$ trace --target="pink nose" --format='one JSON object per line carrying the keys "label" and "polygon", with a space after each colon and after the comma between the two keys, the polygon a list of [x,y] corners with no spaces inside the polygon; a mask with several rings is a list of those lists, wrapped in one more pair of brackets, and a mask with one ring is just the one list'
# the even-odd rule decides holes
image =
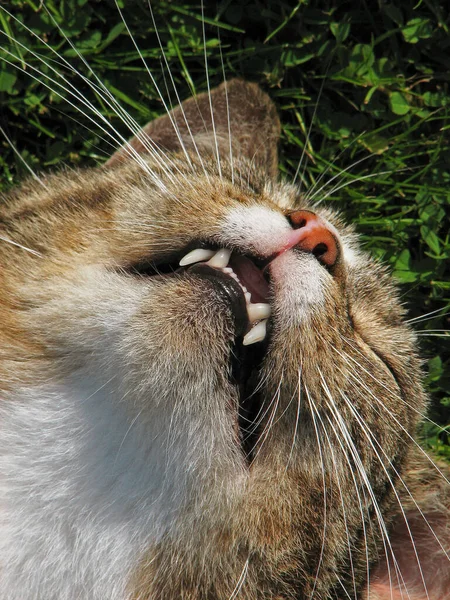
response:
{"label": "pink nose", "polygon": [[337,239],[325,222],[318,217],[315,213],[305,210],[300,210],[288,214],[287,217],[295,231],[290,234],[287,244],[284,246],[280,253],[295,247],[306,252],[312,253],[319,261],[330,267],[336,264],[339,256],[339,248]]}

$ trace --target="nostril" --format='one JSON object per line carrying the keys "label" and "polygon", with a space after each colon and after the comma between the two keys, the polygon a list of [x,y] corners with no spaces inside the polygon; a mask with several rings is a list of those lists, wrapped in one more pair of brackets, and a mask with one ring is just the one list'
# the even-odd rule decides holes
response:
{"label": "nostril", "polygon": [[324,243],[319,243],[313,248],[312,253],[316,258],[319,258],[326,254],[328,250],[328,246]]}
{"label": "nostril", "polygon": [[283,250],[284,251],[290,248],[294,248],[310,253],[314,256],[323,264],[328,267],[334,267],[338,260],[340,252],[339,242],[330,225],[313,212],[306,210],[300,210],[287,214],[286,216],[294,230],[291,235],[288,243]]}
{"label": "nostril", "polygon": [[298,210],[300,211],[295,211],[287,214],[286,217],[290,223],[293,229],[298,229],[306,226],[309,220],[317,218],[313,212],[305,210]]}

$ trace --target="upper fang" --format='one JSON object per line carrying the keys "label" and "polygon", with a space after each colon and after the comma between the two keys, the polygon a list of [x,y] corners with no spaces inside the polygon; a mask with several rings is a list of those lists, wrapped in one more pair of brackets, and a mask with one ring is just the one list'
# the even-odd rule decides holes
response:
{"label": "upper fang", "polygon": [[227,266],[231,255],[231,250],[224,248],[220,248],[208,262],[207,264],[212,267],[219,268],[223,268]]}
{"label": "upper fang", "polygon": [[180,260],[179,265],[182,266],[186,266],[198,262],[207,260],[215,255],[215,251],[212,250],[202,249],[198,248],[193,250],[187,254]]}

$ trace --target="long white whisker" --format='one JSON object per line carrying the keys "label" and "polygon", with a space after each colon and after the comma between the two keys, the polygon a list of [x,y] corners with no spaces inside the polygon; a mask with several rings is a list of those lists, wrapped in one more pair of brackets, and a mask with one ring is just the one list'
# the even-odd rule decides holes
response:
{"label": "long white whisker", "polygon": [[335,175],[329,180],[325,184],[315,191],[314,190],[319,182],[320,178],[315,184],[308,192],[305,198],[305,202],[309,202],[309,203],[313,202],[314,198],[319,194],[328,186],[335,180],[343,175],[343,174],[357,166],[359,164],[367,160],[372,157],[372,155],[368,155],[356,161]]}
{"label": "long white whisker", "polygon": [[[139,126],[119,104],[102,82],[92,70],[87,62],[67,37],[46,7],[44,8],[64,38],[99,83],[99,86],[92,82],[73,67],[67,60],[62,57],[48,44],[24,24],[20,22],[4,8],[0,7],[10,16],[19,23],[31,34],[62,60],[64,65],[83,80],[93,91],[99,95],[102,99],[129,128],[141,142],[149,153],[156,158],[170,180],[174,183],[176,181],[166,166],[167,162],[171,163],[191,186],[190,181],[150,138],[142,133]],[[40,56],[4,32],[2,34],[14,41],[28,51],[66,83],[69,89],[54,79],[43,73],[30,64],[29,67],[61,88],[75,98],[90,110],[118,136],[119,140],[127,154],[139,164],[152,178],[157,186],[168,192],[162,182],[125,138],[117,133],[111,124],[93,104],[82,95],[72,83]],[[62,98],[92,122],[117,143],[113,135],[87,114],[52,88],[41,81],[39,82]],[[4,48],[9,55],[16,57]],[[16,65],[12,64],[17,69],[21,69]],[[176,201],[179,200],[172,194]],[[34,77],[28,73],[29,76]]]}
{"label": "long white whisker", "polygon": [[12,141],[8,136],[2,127],[0,125],[0,131],[14,152],[22,162],[27,169],[35,180],[46,189],[48,189],[46,185],[41,178],[40,179],[30,166],[25,160],[20,153]]}
{"label": "long white whisker", "polygon": [[297,402],[297,407],[295,423],[294,427],[293,438],[291,448],[286,465],[286,471],[287,471],[293,454],[296,442],[300,418],[301,402],[301,364],[298,372],[297,389],[296,389],[298,401]]}
{"label": "long white whisker", "polygon": [[0,235],[0,240],[1,240],[12,245],[20,248],[24,250],[29,253],[39,257],[42,258],[42,254],[41,253],[37,251],[27,247],[17,242],[15,242],[6,236],[2,235]]}
{"label": "long white whisker", "polygon": [[[338,462],[335,456],[335,450],[331,442],[330,437],[324,424],[319,412],[317,410],[317,415],[322,425],[323,432],[327,441],[332,462],[335,468],[335,476],[339,491],[342,512],[346,534],[349,559],[350,563],[350,568],[352,575],[354,599],[357,600],[357,595],[355,573],[353,561],[353,557],[351,547],[350,534],[346,515],[346,511],[343,492],[339,474]],[[363,528],[365,534],[365,525],[363,516],[362,505],[357,486],[355,484],[355,490],[358,496],[362,516]],[[365,537],[366,555],[368,558],[367,551],[367,540]],[[348,593],[345,589],[341,581],[339,580],[347,594],[350,597]]]}
{"label": "long white whisker", "polygon": [[220,41],[220,31],[218,31],[220,57],[221,61],[223,78],[225,91],[226,108],[227,118],[227,122],[229,141],[229,158],[231,170],[231,179],[233,185],[234,183],[234,174],[233,153],[232,144],[231,121],[229,102],[227,83],[225,71],[225,67],[223,57],[222,47]]}
{"label": "long white whisker", "polygon": [[222,172],[221,167],[219,150],[215,124],[214,113],[213,109],[211,92],[209,76],[208,67],[207,53],[206,38],[206,30],[204,16],[204,0],[201,0],[202,29],[203,33],[204,60],[205,62],[205,71],[207,84],[207,88],[209,97],[209,102],[213,134],[215,145],[215,150],[216,154],[219,177],[222,178]]}
{"label": "long white whisker", "polygon": [[[344,355],[336,348],[333,349],[347,362],[349,360],[368,375],[373,380],[421,417],[425,419],[437,427],[439,427],[439,425],[427,417],[413,406],[402,398],[396,391],[391,389],[379,380],[352,357],[349,355]],[[450,484],[450,482],[446,476],[432,460],[414,438],[406,429],[400,421],[392,413],[391,416],[408,437],[427,459],[447,483]],[[353,346],[347,338],[341,336],[344,341],[352,348],[360,353],[358,349]],[[374,395],[374,399],[378,402],[380,401]],[[368,389],[372,395],[370,388],[366,388]],[[385,408],[383,404],[380,404]]]}
{"label": "long white whisker", "polygon": [[[382,536],[382,541],[387,562],[388,576],[392,590],[392,580],[390,570],[386,543],[387,543],[393,560],[397,575],[404,583],[389,537],[386,525],[372,487],[361,459],[352,439],[350,433],[346,424],[337,408],[330,391],[324,379],[322,374],[319,369],[322,385],[328,399],[327,406],[334,415],[337,424],[350,451],[373,504]],[[370,582],[369,571],[368,572],[368,582]],[[367,568],[369,569],[369,564],[367,561]],[[339,437],[337,437],[339,443]]]}
{"label": "long white whisker", "polygon": [[[366,523],[364,517],[364,509],[361,494],[355,474],[353,472],[353,466],[352,466],[340,436],[329,416],[326,413],[325,416],[332,429],[336,439],[349,468],[349,472],[353,482],[358,499],[358,506],[361,519],[364,540],[365,556],[367,579],[369,582],[369,574],[370,576],[369,567],[370,563],[369,558],[367,538]],[[353,564],[351,550],[349,547],[349,554],[353,576],[353,582],[355,583]],[[356,589],[355,591],[355,600],[356,598]],[[330,412],[333,416],[333,411]],[[331,442],[329,440],[330,445],[331,447]],[[337,410],[336,406],[334,410]],[[329,439],[328,434],[327,437]]]}
{"label": "long white whisker", "polygon": [[203,160],[197,146],[194,135],[193,135],[178,93],[170,68],[166,55],[164,51],[162,43],[156,23],[154,15],[151,4],[151,0],[148,0],[148,4],[151,17],[157,38],[170,79],[178,102],[183,119],[185,123],[195,151],[199,159],[201,165],[203,169],[205,176],[209,177],[204,165]]}
{"label": "long white whisker", "polygon": [[186,159],[191,167],[192,169],[192,163],[177,125],[174,120],[160,91],[155,79],[144,58],[130,30],[121,10],[117,0],[114,0],[117,9],[127,31],[149,76],[151,81],[157,92],[160,98],[168,116],[176,134]]}
{"label": "long white whisker", "polygon": [[367,175],[356,178],[353,180],[343,183],[345,184],[338,185],[333,188],[322,197],[319,201],[315,203],[315,207],[316,206],[332,195],[336,192],[344,188],[367,179],[373,178],[381,175],[393,173],[395,171],[389,170],[383,171],[376,173],[371,173]]}
{"label": "long white whisker", "polygon": [[[293,182],[294,185],[299,174],[306,151],[307,146],[309,142],[312,129],[321,97],[327,77],[328,71],[328,66],[327,69],[326,74],[323,78],[316,103],[314,109],[313,114],[304,145],[298,166],[294,175]],[[300,181],[300,192],[302,186],[304,174],[306,167],[306,161]]]}
{"label": "long white whisker", "polygon": [[[67,61],[61,57],[68,68],[82,79],[113,111],[139,140],[149,154],[159,161],[169,179],[175,182],[175,180],[167,167],[167,164],[175,166],[176,170],[181,174],[187,183],[191,185],[190,181],[178,168],[175,164],[157,144],[143,132],[140,126],[120,104],[92,69],[89,64],[58,24],[51,13],[44,5],[44,8],[63,37],[83,63],[89,71],[95,78],[99,85],[95,84],[77,70]],[[117,7],[125,27],[131,38],[148,72],[149,70],[140,52],[119,8]],[[167,109],[164,100],[157,86],[155,85],[157,91],[167,112]],[[171,122],[172,118],[170,112],[168,112]]]}
{"label": "long white whisker", "polygon": [[242,570],[238,581],[232,593],[229,598],[229,600],[234,600],[237,598],[244,583],[247,575],[249,563],[250,558],[247,558],[247,559]]}
{"label": "long white whisker", "polygon": [[[428,527],[447,558],[450,560],[450,556],[445,549],[432,528],[420,507],[412,495],[403,479],[385,452],[368,428],[367,430],[373,438],[376,445],[380,447],[381,452],[385,455],[391,467],[416,507],[419,513]],[[382,408],[399,424],[400,424],[393,413],[386,407],[384,403],[380,401],[366,385],[357,377],[352,373],[350,368],[350,375],[356,382],[359,385],[368,392],[371,397],[376,400],[377,404]],[[408,433],[406,429],[401,425],[402,430]]]}
{"label": "long white whisker", "polygon": [[[397,491],[385,466],[378,451],[374,445],[378,446],[399,479],[405,487],[407,489],[397,470],[395,468],[387,455],[373,434],[359,415],[357,410],[348,399],[344,393],[341,393],[341,396],[348,407],[357,420],[365,436],[372,448],[378,460],[388,479],[399,506],[411,541],[414,553],[426,595],[428,600],[429,600],[429,596],[420,560],[418,554],[417,549],[408,520]],[[427,524],[429,523],[421,513]]]}
{"label": "long white whisker", "polygon": [[281,392],[281,388],[283,380],[283,373],[282,373],[276,390],[273,396],[265,413],[265,415],[272,406],[272,410],[269,419],[254,446],[253,453],[255,449],[259,445],[257,452],[253,455],[253,460],[255,460],[262,448],[270,432],[271,427],[279,404]]}
{"label": "long white whisker", "polygon": [[[91,110],[110,128],[113,128],[107,120],[100,112],[81,96],[71,90],[38,69],[32,65],[27,66],[37,73],[38,77],[27,71],[3,57],[5,63],[22,72],[48,89],[61,98],[98,127],[108,136],[117,141],[111,133],[97,122],[88,114],[79,107],[56,90],[43,81],[42,78],[47,79],[65,91]],[[134,149],[130,145],[126,139],[121,136],[122,142],[133,157],[138,163],[149,175],[157,186],[168,194],[168,190],[158,177],[153,173],[145,162]],[[16,59],[19,58],[4,47],[0,47],[5,53]],[[42,59],[40,60],[50,68],[53,68]],[[56,73],[61,77],[65,79],[60,73]]]}
{"label": "long white whisker", "polygon": [[321,443],[316,421],[316,415],[318,412],[314,405],[306,384],[304,384],[305,393],[309,406],[316,437],[319,455],[322,467],[322,481],[323,487],[324,509],[323,523],[322,540],[322,544],[318,563],[313,588],[310,595],[310,600],[314,597],[314,593],[316,588],[320,569],[322,565],[326,541],[327,511],[327,491],[325,477],[325,465],[321,447]]}
{"label": "long white whisker", "polygon": [[[69,88],[64,86],[56,80],[38,70],[37,68],[30,64],[26,65],[59,87],[63,89],[89,109],[104,122],[107,126],[112,127],[105,117],[96,109],[94,105],[79,92],[76,87],[48,62],[35,52],[2,30],[1,33],[11,41],[18,45],[29,52],[38,60],[64,81]],[[63,57],[53,48],[28,27],[3,7],[0,8],[5,12],[25,29],[29,33],[59,58],[63,62],[55,61],[59,64],[66,67],[81,78],[97,93],[101,96],[100,88],[81,74]],[[100,83],[103,88],[110,96],[115,104],[121,108],[116,101],[95,74],[89,67],[83,56],[79,54],[77,50],[66,36],[57,23],[55,23],[59,31]],[[3,48],[4,51],[18,60],[17,56]],[[27,72],[11,63],[8,63],[25,73]],[[43,4],[43,7],[53,20],[53,17]],[[75,108],[78,108],[62,96],[60,96]],[[49,89],[59,95],[57,91],[44,84]],[[81,109],[80,113],[89,118]],[[108,102],[109,108],[114,108]],[[113,134],[108,133],[111,138]],[[117,132],[113,129],[114,132],[117,136]],[[115,112],[120,117],[116,109]],[[102,98],[105,102],[105,97]],[[90,118],[96,124],[98,124]]]}
{"label": "long white whisker", "polygon": [[431,319],[433,315],[437,314],[442,312],[444,314],[450,310],[449,306],[446,306],[432,311],[423,315],[422,315],[406,320],[406,323],[417,323],[422,321],[425,320]]}

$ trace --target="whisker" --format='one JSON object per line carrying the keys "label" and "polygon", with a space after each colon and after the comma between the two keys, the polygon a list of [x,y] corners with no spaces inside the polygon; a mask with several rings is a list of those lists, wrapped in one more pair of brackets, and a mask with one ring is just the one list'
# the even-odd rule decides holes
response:
{"label": "whisker", "polygon": [[[64,66],[78,76],[96,93],[100,96],[103,100],[139,139],[149,153],[157,159],[166,159],[159,162],[161,166],[170,180],[175,184],[175,180],[165,165],[165,161],[171,163],[191,186],[192,184],[188,179],[149,137],[143,135],[139,126],[119,104],[95,73],[73,44],[67,37],[46,7],[42,5],[55,24],[61,34],[99,83],[99,87],[92,82],[72,66],[67,60],[62,57],[48,44],[24,24],[19,22],[17,18],[2,7],[4,11],[57,56],[62,59]],[[67,84],[68,88],[49,76],[43,73],[30,64],[29,67],[74,97],[90,110],[109,128],[113,131],[113,135],[82,110],[56,91],[24,70],[23,71],[62,98],[92,122],[117,143],[114,135],[119,136],[119,141],[129,156],[134,160],[151,176],[155,183],[164,191],[168,192],[161,180],[150,169],[148,165],[125,138],[116,132],[112,125],[93,104],[82,95],[72,83],[46,61],[36,53],[32,51],[16,40],[14,40],[50,69]],[[7,38],[12,39],[7,33],[1,31]],[[8,54],[17,58],[14,54],[4,49]],[[15,68],[21,70],[17,65],[10,63]],[[172,193],[171,195],[175,200],[179,201]]]}
{"label": "whisker", "polygon": [[[408,402],[400,395],[378,379],[353,358],[349,355],[344,355],[336,348],[333,349],[347,362],[349,360],[355,364],[359,368],[366,373],[369,377],[412,410],[422,418],[426,420],[430,423],[439,428],[440,426]],[[423,454],[432,465],[436,469],[446,482],[450,484],[450,482],[445,475],[431,459],[421,447],[410,433],[406,430],[401,422],[396,419],[395,415],[391,415],[392,417],[407,435],[409,438]],[[357,348],[353,346],[348,339],[343,336],[340,337],[352,348],[360,354],[363,355]]]}
{"label": "whisker", "polygon": [[[409,491],[403,481],[398,472],[395,468],[387,455],[373,434],[358,414],[358,412],[353,405],[348,399],[344,393],[341,393],[341,396],[348,407],[357,420],[365,436],[372,448],[380,464],[388,479],[399,506],[411,541],[414,553],[427,599],[429,600],[429,596],[420,560],[418,554],[417,549],[407,517],[397,491],[385,466],[375,446],[378,446],[399,479],[407,491]],[[434,532],[422,512],[421,514],[433,533]],[[441,548],[445,551],[441,544]],[[420,510],[417,504],[416,505],[419,510]],[[437,541],[439,541],[436,536]]]}
{"label": "whisker", "polygon": [[[283,374],[282,372],[278,386],[264,414],[267,414],[268,410],[272,409],[269,419],[254,445],[254,446],[251,452],[253,455],[252,460],[254,461],[257,457],[263,446],[265,442],[268,437],[278,406],[280,400],[281,392],[281,388],[283,380]],[[257,451],[258,452],[254,453],[257,446],[259,446]]]}
{"label": "whisker", "polygon": [[[325,403],[334,415],[338,426],[358,469],[359,473],[371,499],[375,512],[382,537],[382,541],[387,562],[388,577],[390,582],[390,586],[392,590],[392,581],[387,550],[389,548],[394,564],[397,576],[401,578],[404,583],[389,537],[386,525],[369,479],[358,451],[354,444],[347,426],[334,401],[330,391],[323,377],[319,368],[322,386],[329,401]],[[367,580],[370,582],[368,555],[366,553],[367,567]],[[341,444],[339,436],[336,436],[339,444]]]}
{"label": "whisker", "polygon": [[193,135],[178,93],[165,52],[164,51],[161,39],[159,33],[151,4],[151,0],[148,0],[148,5],[152,21],[160,48],[162,53],[163,57],[177,100],[184,121],[191,139],[193,146],[204,172],[205,176],[209,177],[196,143],[194,135]]}
{"label": "whisker", "polygon": [[[379,443],[367,427],[367,430],[388,460],[389,464],[392,468],[420,514],[429,528],[431,532],[443,551],[446,557],[450,560],[450,557],[445,549],[442,545],[437,536],[422,511],[420,507],[412,495],[403,479],[395,467],[392,463]],[[384,403],[380,401],[366,385],[350,372],[350,374],[356,382],[366,390],[372,398],[374,398],[380,406],[386,410],[393,419],[397,420],[390,410],[386,407]],[[348,406],[352,403],[347,399]],[[403,427],[401,428],[407,433],[406,429]],[[378,410],[377,412],[381,417],[381,414]],[[444,475],[444,479],[447,480]]]}
{"label": "whisker", "polygon": [[294,428],[293,437],[291,448],[286,465],[285,471],[287,471],[294,451],[298,430],[300,417],[301,403],[301,364],[299,369],[298,374],[297,386],[295,391],[297,392],[297,396],[298,398],[296,416]]}
{"label": "whisker", "polygon": [[[38,69],[32,65],[26,65],[40,76],[38,77],[27,71],[3,57],[3,62],[24,73],[29,77],[33,79],[48,89],[61,98],[98,127],[108,136],[115,140],[114,135],[107,130],[97,122],[88,114],[56,90],[43,81],[42,78],[47,79],[68,93],[95,113],[108,127],[112,127],[105,117],[87,101],[81,96],[71,90]],[[138,163],[150,176],[158,187],[168,194],[168,190],[158,177],[156,177],[145,162],[128,142],[124,137],[122,141],[133,157]],[[0,47],[5,53],[16,59],[19,58],[4,47]],[[51,69],[51,65],[42,59],[42,62]],[[58,71],[57,75],[65,79]]]}
{"label": "whisker", "polygon": [[219,48],[220,57],[224,84],[226,105],[227,122],[229,142],[229,158],[231,170],[231,179],[233,186],[235,182],[234,177],[233,151],[232,146],[231,121],[229,102],[227,83],[225,71],[225,66],[223,57],[222,46],[220,40],[220,32],[218,28]]}
{"label": "whisker", "polygon": [[[450,306],[446,306],[432,311],[424,315],[420,315],[416,317],[406,320],[405,322],[410,324],[413,323],[417,323],[423,321],[423,320],[427,320],[432,318],[437,318],[437,314],[442,312],[444,314],[449,311],[450,311]],[[433,315],[436,315],[436,317],[433,317]]]}
{"label": "whisker", "polygon": [[[92,89],[97,93],[100,97],[113,111],[139,140],[142,144],[148,153],[156,159],[161,159],[161,163],[167,176],[175,183],[175,180],[165,164],[169,164],[175,166],[177,170],[190,185],[190,180],[177,168],[175,164],[161,148],[148,136],[144,134],[140,126],[131,116],[119,103],[92,69],[84,57],[74,45],[61,28],[45,5],[44,6],[45,10],[63,37],[83,63],[89,71],[95,78],[99,85],[96,85],[78,71],[67,61],[62,57],[64,62],[68,67],[72,71],[80,77]],[[115,0],[117,8],[126,29],[147,71],[152,76],[145,61],[139,49],[117,4],[117,0]],[[165,104],[164,99],[158,87],[152,79],[152,82],[172,123],[172,117]]]}
{"label": "whisker", "polygon": [[327,511],[327,492],[325,476],[325,466],[322,451],[320,438],[316,421],[316,417],[315,414],[318,414],[316,407],[315,407],[306,384],[304,383],[305,394],[309,404],[313,425],[315,432],[322,470],[323,497],[324,499],[324,511],[323,522],[324,520],[322,535],[322,544],[318,563],[313,588],[310,595],[310,600],[314,597],[314,593],[317,586],[318,577],[323,560],[326,541]]}
{"label": "whisker", "polygon": [[[308,192],[305,197],[305,202],[313,202],[314,198],[319,194],[329,185],[335,180],[340,177],[345,173],[368,159],[372,158],[372,155],[367,155],[356,161],[335,175],[322,186],[314,192],[314,191],[323,175],[326,171],[324,172],[314,185]],[[315,206],[318,206],[318,203],[314,203]]]}
{"label": "whisker", "polygon": [[237,598],[244,583],[247,575],[249,563],[250,558],[247,558],[247,559],[242,570],[238,581],[232,593],[229,598],[229,600],[234,600]]}
{"label": "whisker", "polygon": [[222,174],[220,158],[219,150],[214,117],[210,84],[208,66],[207,52],[206,39],[206,30],[204,16],[204,0],[201,0],[202,29],[203,35],[204,58],[205,64],[205,71],[209,101],[210,110],[213,133],[214,140],[215,144],[215,150],[216,154],[219,177],[222,178]]}
{"label": "whisker", "polygon": [[[322,80],[317,99],[314,109],[310,124],[302,152],[292,183],[295,184],[297,178],[299,174],[306,151],[307,146],[309,142],[313,126],[317,112],[319,104],[327,77],[331,60],[330,60],[327,67],[325,75]],[[299,188],[301,193],[302,185],[307,162],[306,161],[303,170]]]}
{"label": "whisker", "polygon": [[400,171],[386,170],[388,171],[383,171],[375,173],[371,173],[367,175],[355,178],[354,180],[348,181],[341,185],[337,185],[324,195],[322,199],[314,204],[316,206],[322,202],[332,195],[336,192],[342,189],[354,184],[359,183],[364,180],[380,176],[380,175],[391,174],[395,172],[399,172]]}
{"label": "whisker", "polygon": [[177,125],[174,120],[169,110],[157,83],[142,54],[128,26],[117,0],[114,0],[118,12],[134,46],[150,78],[150,79],[160,98],[162,103],[176,134],[188,164],[192,167],[192,163]]}
{"label": "whisker", "polygon": [[35,180],[46,189],[48,189],[46,185],[41,178],[40,179],[30,166],[25,160],[20,153],[13,142],[8,136],[2,127],[0,125],[0,131],[14,152],[22,162],[27,169]]}
{"label": "whisker", "polygon": [[36,256],[42,258],[42,254],[41,253],[37,251],[27,247],[17,242],[15,242],[6,236],[2,235],[0,235],[0,240],[1,240],[12,245],[20,248],[31,254]]}

